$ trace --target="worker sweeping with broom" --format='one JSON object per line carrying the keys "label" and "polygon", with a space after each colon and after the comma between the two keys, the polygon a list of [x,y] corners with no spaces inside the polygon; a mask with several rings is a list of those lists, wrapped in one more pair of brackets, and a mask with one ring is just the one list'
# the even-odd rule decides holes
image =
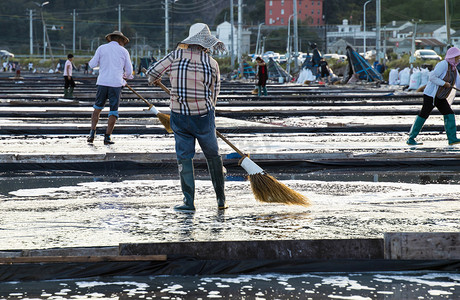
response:
{"label": "worker sweeping with broom", "polygon": [[87,139],[87,143],[93,143],[96,133],[96,128],[99,120],[100,114],[106,103],[109,99],[110,111],[108,115],[108,123],[104,137],[104,145],[110,145],[115,143],[111,140],[111,136],[118,118],[118,110],[122,89],[126,83],[125,79],[132,79],[132,66],[129,53],[124,47],[130,40],[119,31],[115,31],[105,36],[108,43],[98,47],[94,56],[89,62],[91,69],[100,66],[98,78],[96,83],[97,87],[96,99],[93,112],[91,119],[91,128],[90,133]]}
{"label": "worker sweeping with broom", "polygon": [[178,164],[183,200],[183,204],[175,206],[175,210],[186,211],[194,211],[195,188],[193,158],[195,154],[195,144],[197,140],[205,156],[213,185],[216,194],[218,209],[224,209],[228,208],[225,197],[223,165],[217,141],[215,119],[215,108],[220,88],[220,72],[218,64],[209,54],[210,50],[226,51],[224,44],[211,34],[209,27],[202,23],[196,23],[190,27],[189,36],[179,44],[176,50],[171,52],[148,69],[149,82],[153,83],[161,79],[163,74],[168,70],[171,84],[170,105],[171,113],[170,122],[175,138],[175,146]]}

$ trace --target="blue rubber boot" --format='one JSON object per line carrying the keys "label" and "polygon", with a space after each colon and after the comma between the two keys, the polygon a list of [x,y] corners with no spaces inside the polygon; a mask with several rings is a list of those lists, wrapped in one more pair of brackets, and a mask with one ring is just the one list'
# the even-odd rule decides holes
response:
{"label": "blue rubber boot", "polygon": [[95,137],[96,131],[97,130],[90,130],[90,133],[88,137],[87,138],[87,142],[89,143],[93,143]]}
{"label": "blue rubber boot", "polygon": [[262,88],[259,84],[258,89],[258,96],[260,97],[262,94]]}
{"label": "blue rubber boot", "polygon": [[417,116],[415,121],[413,124],[409,133],[409,137],[407,141],[405,142],[409,145],[421,145],[424,143],[419,143],[415,141],[415,139],[421,130],[426,120],[426,119],[419,116]]}
{"label": "blue rubber boot", "polygon": [[114,143],[111,139],[111,135],[109,134],[104,134],[104,145],[111,145],[115,143],[115,141]]}
{"label": "blue rubber boot", "polygon": [[178,205],[174,207],[175,210],[182,211],[195,211],[194,200],[195,187],[194,180],[194,174],[193,159],[185,159],[183,160],[178,160],[178,163],[180,179],[182,192],[184,196],[182,205]]}
{"label": "blue rubber boot", "polygon": [[216,195],[218,207],[220,210],[228,208],[228,206],[226,203],[224,186],[225,184],[225,179],[223,169],[223,165],[221,155],[213,158],[207,159],[208,168],[211,176],[211,178]]}
{"label": "blue rubber boot", "polygon": [[449,145],[451,145],[460,144],[460,139],[457,138],[456,133],[457,128],[456,127],[455,115],[453,114],[447,114],[449,115],[444,115],[444,123]]}

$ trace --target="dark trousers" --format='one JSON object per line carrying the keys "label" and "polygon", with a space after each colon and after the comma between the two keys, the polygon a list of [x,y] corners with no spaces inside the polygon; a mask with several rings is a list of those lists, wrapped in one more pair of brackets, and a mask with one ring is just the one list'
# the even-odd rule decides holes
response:
{"label": "dark trousers", "polygon": [[439,111],[442,115],[454,114],[454,113],[451,107],[447,101],[447,99],[441,99],[436,97],[434,101],[434,106],[433,103],[433,98],[424,94],[423,99],[423,105],[421,110],[419,114],[419,116],[425,119],[427,119],[434,108],[435,107],[437,107]]}
{"label": "dark trousers", "polygon": [[69,88],[69,86],[74,87],[75,87],[75,83],[72,76],[71,78],[70,76],[70,79],[68,79],[68,76],[64,76],[65,82],[65,86],[64,84],[65,89]]}

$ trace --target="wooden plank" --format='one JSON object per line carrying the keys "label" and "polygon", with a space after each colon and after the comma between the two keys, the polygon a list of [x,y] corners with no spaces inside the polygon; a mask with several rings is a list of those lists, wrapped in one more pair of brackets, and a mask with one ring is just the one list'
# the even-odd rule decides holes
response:
{"label": "wooden plank", "polygon": [[167,255],[131,255],[129,256],[45,256],[23,257],[7,257],[0,258],[0,264],[30,263],[70,263],[77,262],[81,263],[94,262],[122,262],[145,261],[167,261]]}
{"label": "wooden plank", "polygon": [[412,233],[386,233],[384,237],[385,249],[385,259],[414,259],[418,260],[425,259],[460,259],[460,232],[438,232],[420,233],[414,232]]}
{"label": "wooden plank", "polygon": [[199,242],[176,242],[154,243],[120,244],[120,254],[125,255],[150,255],[160,253],[167,253],[170,255],[181,255],[192,256],[198,259],[213,260],[229,259],[234,260],[259,259],[383,259],[383,239],[326,239],[324,240],[278,240],[256,241],[221,241]]}

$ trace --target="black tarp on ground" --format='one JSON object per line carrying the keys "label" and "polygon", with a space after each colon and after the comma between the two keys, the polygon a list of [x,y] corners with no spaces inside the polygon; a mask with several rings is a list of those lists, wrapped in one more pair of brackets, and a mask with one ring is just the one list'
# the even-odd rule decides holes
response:
{"label": "black tarp on ground", "polygon": [[192,257],[172,257],[164,262],[108,262],[86,263],[32,263],[0,265],[0,281],[31,281],[80,278],[126,276],[176,275],[219,275],[279,273],[286,274],[299,274],[313,272],[368,272],[433,270],[438,271],[460,271],[460,260],[386,260],[382,259],[372,260],[311,260],[305,259],[285,260],[199,260]]}
{"label": "black tarp on ground", "polygon": [[304,61],[302,65],[301,69],[307,69],[311,70],[312,74],[317,77],[319,73],[318,69],[319,63],[322,58],[321,52],[318,50],[316,44],[311,44],[312,52],[312,56],[308,55]]}
{"label": "black tarp on ground", "polygon": [[268,78],[271,79],[276,79],[280,77],[282,77],[286,79],[288,81],[290,81],[291,77],[277,62],[272,59],[274,58],[269,58],[269,60],[267,64],[268,74]]}
{"label": "black tarp on ground", "polygon": [[344,81],[348,81],[352,76],[353,74],[357,74],[359,79],[363,80],[372,81],[379,81],[383,80],[382,75],[376,70],[357,52],[350,46],[347,46],[346,51],[347,49],[347,56],[348,62],[347,71],[344,77]]}

